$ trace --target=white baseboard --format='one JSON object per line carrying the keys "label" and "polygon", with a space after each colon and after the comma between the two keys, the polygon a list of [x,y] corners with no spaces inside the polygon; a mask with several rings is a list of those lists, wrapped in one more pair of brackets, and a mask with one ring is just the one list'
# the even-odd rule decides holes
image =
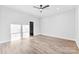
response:
{"label": "white baseboard", "polygon": [[79,41],[76,41],[77,46],[79,49]]}
{"label": "white baseboard", "polygon": [[6,40],[8,41],[0,41],[0,43],[10,42],[10,40]]}
{"label": "white baseboard", "polygon": [[40,34],[43,35],[51,37],[62,38],[60,39],[70,40],[75,41],[75,39],[63,36],[52,35],[44,34]]}

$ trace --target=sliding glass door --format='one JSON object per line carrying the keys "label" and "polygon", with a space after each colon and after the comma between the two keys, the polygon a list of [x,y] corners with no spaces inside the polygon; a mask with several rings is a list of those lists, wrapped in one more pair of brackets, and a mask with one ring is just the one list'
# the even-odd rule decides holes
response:
{"label": "sliding glass door", "polygon": [[22,39],[29,37],[29,25],[16,24],[11,24],[10,29],[11,27],[11,38],[12,42],[13,40]]}

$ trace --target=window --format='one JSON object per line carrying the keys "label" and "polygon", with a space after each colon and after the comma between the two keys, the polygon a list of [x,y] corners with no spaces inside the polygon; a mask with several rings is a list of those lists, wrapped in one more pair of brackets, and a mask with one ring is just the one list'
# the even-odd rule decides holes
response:
{"label": "window", "polygon": [[23,34],[23,38],[29,37],[29,25],[22,25]]}
{"label": "window", "polygon": [[14,40],[25,38],[29,37],[29,25],[25,25],[17,24],[11,24],[11,38],[12,42]]}

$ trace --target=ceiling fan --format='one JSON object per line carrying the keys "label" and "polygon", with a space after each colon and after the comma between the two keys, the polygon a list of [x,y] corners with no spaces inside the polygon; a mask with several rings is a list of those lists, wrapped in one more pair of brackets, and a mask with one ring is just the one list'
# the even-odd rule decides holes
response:
{"label": "ceiling fan", "polygon": [[46,6],[40,5],[38,6],[40,7],[34,6],[33,7],[41,10],[39,11],[42,12],[42,10],[50,6],[48,5],[44,5]]}

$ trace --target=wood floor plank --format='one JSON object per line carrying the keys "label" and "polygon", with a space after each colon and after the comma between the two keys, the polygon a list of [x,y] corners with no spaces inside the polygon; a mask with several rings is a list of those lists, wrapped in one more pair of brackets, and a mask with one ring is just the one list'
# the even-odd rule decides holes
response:
{"label": "wood floor plank", "polygon": [[52,37],[41,35],[36,35],[38,36],[31,37],[27,39],[12,41],[13,42],[8,42],[1,44],[0,45],[0,54],[78,54],[79,52],[79,50],[75,42],[76,41],[62,39],[58,38]]}

